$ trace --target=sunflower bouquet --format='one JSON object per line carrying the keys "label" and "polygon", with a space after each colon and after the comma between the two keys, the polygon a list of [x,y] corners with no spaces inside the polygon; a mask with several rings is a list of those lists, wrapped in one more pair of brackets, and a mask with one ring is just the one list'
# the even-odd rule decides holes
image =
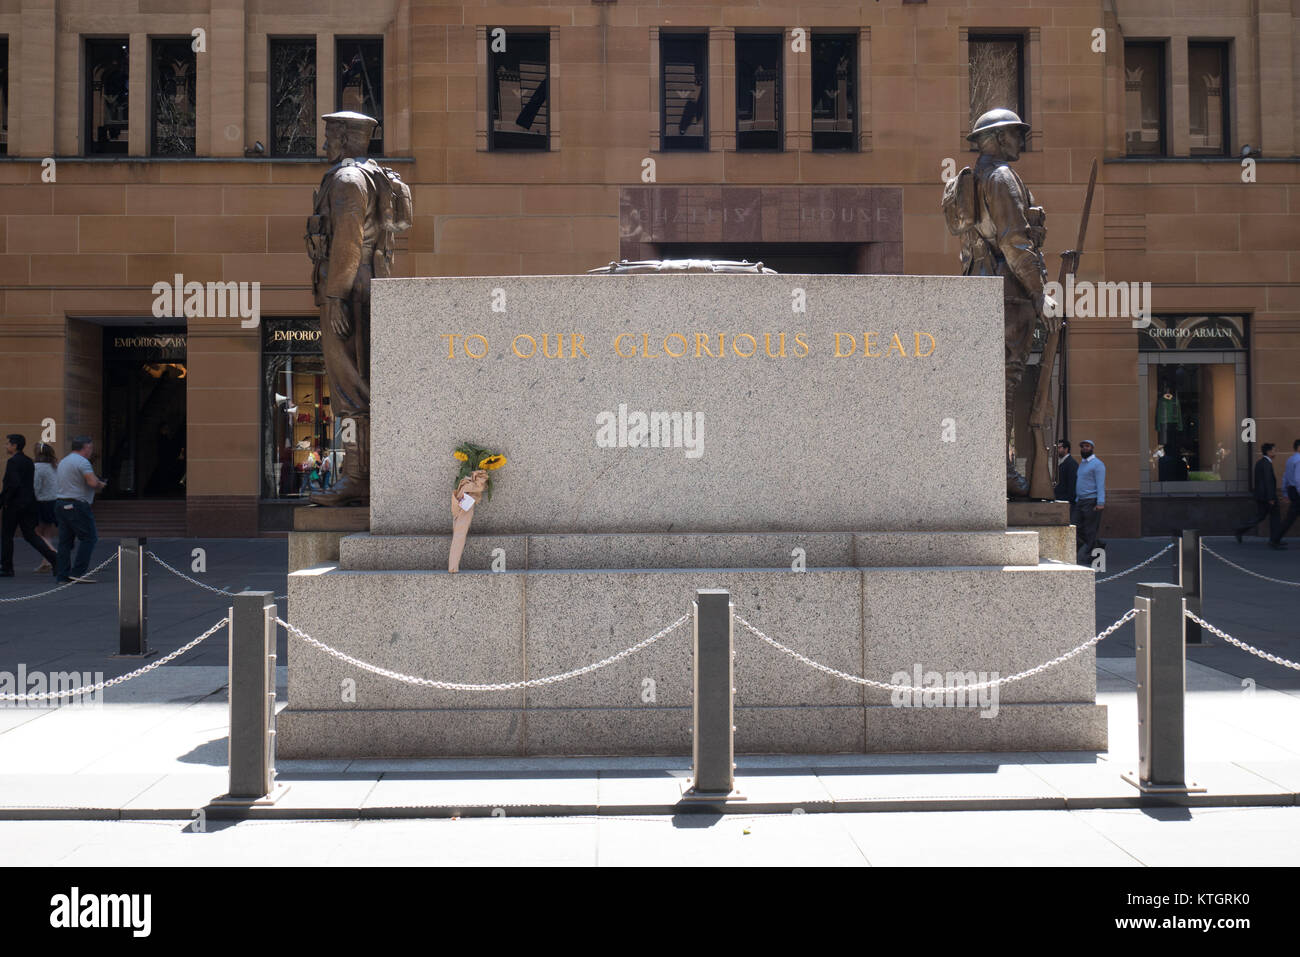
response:
{"label": "sunflower bouquet", "polygon": [[492,478],[491,473],[505,465],[508,459],[503,455],[470,442],[464,442],[453,451],[453,456],[460,464],[457,475],[453,483],[453,489],[463,480],[469,478],[476,470],[483,470],[489,473],[483,495],[485,501],[490,500],[492,489]]}

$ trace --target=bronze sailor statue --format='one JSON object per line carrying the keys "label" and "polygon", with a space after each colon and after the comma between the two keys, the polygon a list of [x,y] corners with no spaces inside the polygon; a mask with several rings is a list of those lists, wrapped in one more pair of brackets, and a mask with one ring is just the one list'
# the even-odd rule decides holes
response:
{"label": "bronze sailor statue", "polygon": [[337,441],[344,451],[338,480],[330,490],[313,492],[309,499],[316,505],[368,505],[369,497],[370,377],[369,373],[370,279],[389,276],[395,235],[410,227],[412,211],[410,191],[397,174],[366,155],[376,119],[352,111],[325,114],[325,153],[331,163],[315,194],[313,215],[308,220],[306,239],[308,254],[313,264],[313,290],[320,317],[321,337]]}

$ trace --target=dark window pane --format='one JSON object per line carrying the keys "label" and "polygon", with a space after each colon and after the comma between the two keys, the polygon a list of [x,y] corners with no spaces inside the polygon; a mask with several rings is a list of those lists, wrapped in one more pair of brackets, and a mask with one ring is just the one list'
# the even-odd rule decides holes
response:
{"label": "dark window pane", "polygon": [[1227,45],[1222,43],[1190,43],[1188,49],[1190,154],[1195,155],[1224,155],[1229,152],[1228,133],[1227,96],[1228,54]]}
{"label": "dark window pane", "polygon": [[272,155],[315,155],[317,150],[316,69],[316,42],[311,39],[271,39],[269,45],[269,89],[272,130],[270,134]]}
{"label": "dark window pane", "polygon": [[382,39],[337,39],[336,44],[337,92],[337,110],[355,112],[370,116],[379,121],[372,136],[369,153],[380,156],[383,152],[383,74]]}
{"label": "dark window pane", "polygon": [[782,146],[782,114],[781,89],[782,39],[780,35],[746,36],[736,37],[737,113],[737,150],[780,150]]}
{"label": "dark window pane", "polygon": [[990,110],[1002,108],[1014,111],[1024,122],[1029,122],[1024,101],[1023,38],[986,36],[969,38],[970,104],[970,123],[972,127],[979,117]]}
{"label": "dark window pane", "polygon": [[549,71],[549,37],[545,35],[527,35],[506,31],[505,50],[493,52],[491,34],[489,30],[490,144],[492,149],[532,149],[545,150],[549,148],[549,116],[548,103]]}
{"label": "dark window pane", "polygon": [[662,117],[661,141],[663,149],[707,149],[706,102],[707,76],[707,36],[662,35],[661,39],[662,99],[661,113]]}
{"label": "dark window pane", "polygon": [[815,150],[856,150],[856,111],[857,37],[850,35],[837,36],[814,36],[812,40],[812,143]]}
{"label": "dark window pane", "polygon": [[7,38],[0,38],[0,155],[6,154],[8,150],[8,43]]}
{"label": "dark window pane", "polygon": [[126,154],[128,150],[128,102],[129,46],[127,39],[87,40],[85,44],[86,80],[86,106],[85,153],[90,154]]}
{"label": "dark window pane", "polygon": [[1164,101],[1165,97],[1163,47],[1157,44],[1127,44],[1125,50],[1126,152],[1134,156],[1150,155],[1155,156],[1165,155]]}
{"label": "dark window pane", "polygon": [[196,53],[191,49],[192,39],[155,39],[151,41],[152,53],[152,108],[151,155],[194,155],[196,150]]}

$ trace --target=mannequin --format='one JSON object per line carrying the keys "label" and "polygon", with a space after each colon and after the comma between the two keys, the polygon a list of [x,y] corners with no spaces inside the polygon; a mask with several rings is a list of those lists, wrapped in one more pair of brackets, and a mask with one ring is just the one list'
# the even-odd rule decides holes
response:
{"label": "mannequin", "polygon": [[1166,454],[1161,458],[1159,466],[1159,481],[1177,481],[1180,462],[1176,453],[1180,446],[1182,425],[1181,404],[1172,384],[1166,379],[1156,400],[1155,415],[1155,424],[1159,443],[1164,447]]}

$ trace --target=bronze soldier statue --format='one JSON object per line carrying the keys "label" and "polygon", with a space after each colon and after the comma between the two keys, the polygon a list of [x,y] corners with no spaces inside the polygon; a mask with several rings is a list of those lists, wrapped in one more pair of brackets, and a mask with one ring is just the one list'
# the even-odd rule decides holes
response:
{"label": "bronze soldier statue", "polygon": [[[961,237],[962,275],[1002,276],[1004,280],[1005,340],[1005,412],[1008,444],[1013,437],[1015,396],[1030,354],[1036,322],[1042,320],[1050,329],[1061,320],[1044,314],[1046,272],[1042,249],[1046,237],[1044,209],[1035,205],[1031,192],[1009,164],[1019,158],[1022,137],[1030,128],[1010,109],[994,109],[980,116],[967,138],[981,151],[974,168],[966,168],[945,186],[943,206],[950,231]],[[1010,496],[1023,497],[1029,494],[1029,484],[1007,456],[1007,491]],[[1038,450],[1029,447],[1029,457]]]}
{"label": "bronze soldier statue", "polygon": [[321,337],[336,432],[344,451],[339,479],[330,490],[311,493],[310,501],[318,505],[368,505],[369,497],[370,382],[369,377],[370,287],[372,276],[389,276],[395,234],[411,226],[411,193],[395,172],[380,166],[366,155],[376,119],[350,111],[325,114],[325,152],[331,163],[314,197],[314,214],[309,218],[306,239],[308,253],[314,265],[313,289],[320,316]]}

